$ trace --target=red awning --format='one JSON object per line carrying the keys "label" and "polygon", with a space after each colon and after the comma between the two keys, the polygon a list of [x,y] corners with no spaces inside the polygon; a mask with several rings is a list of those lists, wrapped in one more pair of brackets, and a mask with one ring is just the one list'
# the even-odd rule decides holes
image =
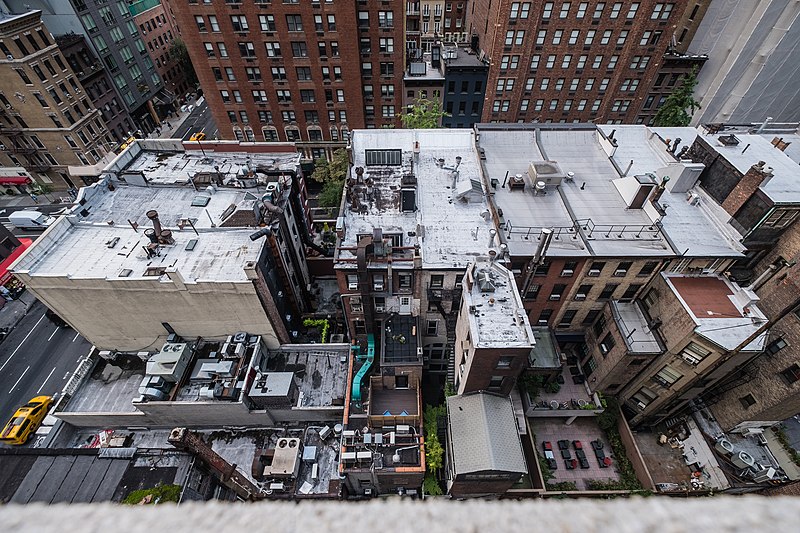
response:
{"label": "red awning", "polygon": [[0,176],[0,185],[23,185],[31,183],[31,179],[29,177],[21,176]]}
{"label": "red awning", "polygon": [[10,256],[9,256],[0,263],[0,285],[4,285],[11,278],[12,274],[7,270],[11,265],[33,242],[31,239],[23,238],[20,239],[21,245],[14,249]]}

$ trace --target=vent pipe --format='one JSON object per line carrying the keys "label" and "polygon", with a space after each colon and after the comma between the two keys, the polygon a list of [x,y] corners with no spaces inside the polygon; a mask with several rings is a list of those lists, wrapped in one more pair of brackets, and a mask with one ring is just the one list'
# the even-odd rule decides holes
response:
{"label": "vent pipe", "polygon": [[162,230],[159,218],[158,219],[158,214],[156,210],[149,210],[146,214],[147,218],[149,218],[152,222],[156,238],[160,237]]}
{"label": "vent pipe", "polygon": [[759,127],[756,132],[756,134],[761,134],[763,131],[769,124],[773,119],[774,118],[768,116],[764,122]]}

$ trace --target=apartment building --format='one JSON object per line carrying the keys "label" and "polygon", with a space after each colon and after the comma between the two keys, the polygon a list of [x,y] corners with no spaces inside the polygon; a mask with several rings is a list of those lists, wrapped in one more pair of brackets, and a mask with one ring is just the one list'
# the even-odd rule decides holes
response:
{"label": "apartment building", "polygon": [[[75,206],[48,229],[10,268],[17,277],[45,304],[100,349],[138,352],[155,349],[172,333],[188,338],[218,339],[242,330],[261,336],[269,349],[291,342],[291,332],[299,329],[301,314],[308,310],[308,270],[305,262],[303,234],[306,229],[303,184],[298,155],[292,145],[259,143],[242,146],[235,142],[211,142],[185,147],[177,140],[137,140],[105,168],[101,181],[80,190]],[[91,292],[91,306],[75,296],[81,291]]]}
{"label": "apartment building", "polygon": [[423,54],[422,59],[410,61],[404,77],[404,108],[413,105],[417,99],[425,99],[438,102],[446,114],[441,120],[441,126],[462,128],[471,127],[480,120],[483,108],[489,64],[480,60],[472,49],[459,47],[454,44],[436,44],[430,53]]}
{"label": "apartment building", "polygon": [[100,112],[111,136],[115,143],[121,143],[129,137],[129,132],[134,132],[137,128],[118,94],[114,88],[114,83],[105,65],[99,60],[83,35],[78,33],[71,33],[63,35],[56,36],[56,41],[63,55],[83,86],[92,103]]}
{"label": "apartment building", "polygon": [[115,90],[138,129],[146,133],[153,131],[164,116],[164,107],[158,102],[171,102],[173,95],[164,89],[164,85],[135,22],[128,2],[121,0],[97,1],[75,0],[68,2],[52,2],[45,0],[5,0],[5,4],[14,12],[19,13],[35,9],[42,10],[42,19],[54,35],[74,33],[83,34],[107,69],[114,82]]}
{"label": "apartment building", "polygon": [[69,175],[67,166],[93,164],[100,160],[111,147],[112,141],[102,117],[89,98],[78,76],[68,64],[50,32],[41,20],[41,11],[31,11],[20,15],[3,15],[0,19],[0,46],[3,56],[0,60],[0,144],[0,167],[23,167],[29,175],[27,184],[8,172],[3,172],[0,184],[21,186],[34,185],[48,186],[56,190],[67,190],[78,186]]}
{"label": "apartment building", "polygon": [[480,52],[490,60],[489,93],[483,115],[483,122],[583,122],[634,123],[651,84],[655,78],[674,33],[677,19],[685,8],[686,0],[659,2],[652,0],[633,2],[564,1],[524,2],[477,0],[470,3],[467,19],[467,28]]}
{"label": "apartment building", "polygon": [[177,108],[177,97],[184,94],[194,87],[189,86],[186,74],[178,62],[178,58],[170,54],[170,48],[172,44],[180,35],[176,20],[171,7],[158,0],[140,0],[129,3],[129,9],[144,41],[151,59],[155,62],[156,70],[163,81],[165,90],[171,96],[165,100],[159,95],[155,100],[155,104],[160,107],[163,115],[171,109]]}
{"label": "apartment building", "polygon": [[[353,128],[400,126],[402,79],[405,58],[404,5],[398,2],[389,3],[344,1],[239,2],[214,3],[194,1],[187,3],[170,0],[202,88],[222,137],[242,140],[287,141],[320,145],[312,157],[323,155],[326,143],[347,141]],[[374,113],[367,116],[366,105],[372,106]]]}
{"label": "apartment building", "polygon": [[505,247],[532,326],[552,327],[563,347],[581,348],[584,330],[598,319],[607,301],[633,302],[660,271],[683,272],[724,272],[727,267],[744,256],[739,233],[725,222],[730,218],[696,183],[704,166],[686,160],[676,151],[681,139],[670,140],[677,131],[640,126],[548,125],[505,125],[481,124],[476,128],[486,185],[491,191],[490,209],[500,229],[499,238]]}
{"label": "apartment building", "polygon": [[468,39],[465,23],[469,0],[455,1],[431,0],[418,0],[406,2],[406,45],[409,50],[416,50],[422,53],[431,51],[433,45],[439,42],[465,43]]}

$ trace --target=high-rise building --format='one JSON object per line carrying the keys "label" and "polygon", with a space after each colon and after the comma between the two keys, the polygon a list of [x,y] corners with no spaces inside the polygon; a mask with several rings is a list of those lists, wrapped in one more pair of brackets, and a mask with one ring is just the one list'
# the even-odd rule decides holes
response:
{"label": "high-rise building", "polygon": [[[136,0],[129,2],[129,9],[147,47],[148,52],[151,58],[155,63],[157,71],[163,80],[165,88],[175,95],[185,94],[190,88],[187,78],[187,74],[178,62],[179,58],[170,53],[171,45],[180,35],[176,20],[171,8],[158,0]],[[163,106],[172,103],[163,101],[160,96],[156,96],[156,104]]]}
{"label": "high-rise building", "polygon": [[26,169],[25,181],[17,181],[18,172],[10,175],[15,179],[4,184],[21,186],[21,193],[30,184],[50,187],[57,190],[65,190],[77,186],[68,175],[68,166],[90,165],[98,162],[111,147],[112,141],[102,117],[91,101],[78,76],[70,67],[47,27],[42,23],[40,10],[18,15],[4,15],[0,17],[0,46],[3,56],[0,60],[0,151],[0,166]]}
{"label": "high-rise building", "polygon": [[563,1],[531,2],[475,0],[468,8],[467,28],[474,46],[490,60],[489,84],[483,114],[483,122],[584,122],[633,123],[646,99],[650,83],[654,80],[675,32],[675,21],[685,9],[687,1],[660,2],[649,0],[634,2]]}
{"label": "high-rise building", "polygon": [[[330,142],[347,140],[352,129],[399,126],[405,51],[404,15],[406,6],[399,2],[332,1],[328,0],[271,2],[267,0],[212,2],[170,0],[185,42],[221,137],[243,140],[292,141],[317,147],[311,156],[323,155]],[[365,113],[365,105],[374,106],[375,113],[369,117]]]}
{"label": "high-rise building", "polygon": [[76,33],[84,35],[112,77],[116,91],[135,123],[136,127],[146,133],[154,130],[174,102],[174,95],[167,91],[146,46],[128,2],[124,0],[110,0],[98,1],[76,0],[53,2],[45,0],[4,0],[11,12],[20,13],[39,8],[42,12],[42,20],[55,35]]}

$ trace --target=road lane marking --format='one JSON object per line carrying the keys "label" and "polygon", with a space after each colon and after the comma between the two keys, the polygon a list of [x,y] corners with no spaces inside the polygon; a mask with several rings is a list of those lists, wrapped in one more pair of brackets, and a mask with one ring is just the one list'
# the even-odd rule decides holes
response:
{"label": "road lane marking", "polygon": [[59,331],[60,327],[58,326],[57,326],[53,333],[52,333],[48,339],[48,342],[52,339],[55,334]]}
{"label": "road lane marking", "polygon": [[80,334],[78,333],[76,333],[76,334],[72,341],[73,342],[77,339]]}
{"label": "road lane marking", "polygon": [[37,394],[39,394],[44,387],[47,382],[54,372],[56,368],[54,367],[50,372],[47,377],[44,381],[40,387],[37,391]]}
{"label": "road lane marking", "polygon": [[9,357],[7,361],[0,367],[1,372],[21,347],[22,345],[28,338],[39,324],[45,317],[44,313],[33,327],[12,353]]}
{"label": "road lane marking", "polygon": [[9,393],[13,392],[13,391],[17,386],[23,378],[24,376],[30,368],[30,366],[28,366],[17,381],[15,383],[9,391]]}

